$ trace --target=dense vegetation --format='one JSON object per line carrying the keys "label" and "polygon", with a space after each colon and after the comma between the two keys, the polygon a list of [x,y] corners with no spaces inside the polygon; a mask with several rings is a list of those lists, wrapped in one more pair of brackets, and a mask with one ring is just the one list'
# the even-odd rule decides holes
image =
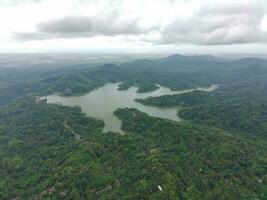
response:
{"label": "dense vegetation", "polygon": [[28,97],[19,99],[1,108],[0,123],[0,151],[1,159],[0,165],[1,169],[0,171],[1,177],[0,184],[1,190],[0,195],[0,199],[7,199],[18,196],[24,199],[28,199],[37,195],[42,195],[42,190],[44,191],[53,186],[54,182],[58,179],[62,178],[60,172],[62,165],[71,155],[79,150],[78,140],[72,131],[72,128],[79,133],[81,139],[90,135],[96,134],[102,130],[104,123],[92,118],[87,118],[81,112],[79,107],[70,108],[56,105],[38,104],[34,103],[34,98]]}
{"label": "dense vegetation", "polygon": [[[243,59],[229,62],[221,61],[209,56],[196,56],[190,57],[175,55],[164,59],[154,60],[142,60],[116,65],[111,64],[100,66],[81,65],[52,68],[0,68],[0,199],[85,199],[150,199],[211,200],[215,199],[236,200],[267,199],[267,119],[267,96],[267,62],[260,59]],[[102,133],[104,123],[100,120],[86,117],[78,106],[72,108],[59,105],[51,105],[39,100],[36,96],[58,92],[62,95],[76,95],[96,89],[108,82],[121,82],[120,89],[126,89],[137,85],[139,93],[156,90],[158,84],[175,89],[183,89],[219,84],[219,88],[212,92],[197,91],[183,94],[157,97],[137,100],[141,103],[165,107],[180,106],[179,114],[185,121],[180,123],[153,117],[134,109],[118,109],[114,114],[122,120],[122,129],[128,134],[122,135],[115,133]]]}
{"label": "dense vegetation", "polygon": [[220,127],[232,132],[249,134],[255,136],[265,139],[267,139],[267,98],[261,99],[252,99],[237,101],[230,102],[219,104],[215,103],[207,106],[206,104],[192,107],[186,108],[180,111],[179,115],[184,119],[186,119],[213,125]]}
{"label": "dense vegetation", "polygon": [[[37,198],[42,199],[50,198],[69,199],[188,199],[250,199],[262,196],[266,177],[267,164],[266,155],[267,151],[265,142],[248,140],[230,134],[219,129],[187,123],[181,124],[167,120],[149,117],[145,114],[133,109],[119,109],[115,113],[122,120],[122,128],[129,133],[125,135],[120,135],[116,133],[101,133],[103,122],[85,117],[77,106],[72,108],[42,103],[35,104],[31,97],[21,99],[2,108],[1,113],[1,178],[1,199],[7,199],[13,197],[19,197],[23,199]],[[162,192],[158,190],[158,185],[162,187]]]}
{"label": "dense vegetation", "polygon": [[[155,194],[155,197],[162,199],[253,199],[262,187],[258,181],[266,175],[266,148],[265,143],[247,141],[242,138],[232,135],[222,130],[205,126],[188,123],[184,123],[180,124],[166,120],[149,117],[145,114],[133,109],[119,109],[114,113],[122,120],[122,127],[125,131],[132,132],[143,138],[143,141],[138,144],[144,148],[144,154],[149,154],[138,166],[146,172],[143,175],[145,184],[153,190],[154,184],[160,184],[164,190],[161,194]],[[146,197],[141,197],[147,199],[150,194]]]}

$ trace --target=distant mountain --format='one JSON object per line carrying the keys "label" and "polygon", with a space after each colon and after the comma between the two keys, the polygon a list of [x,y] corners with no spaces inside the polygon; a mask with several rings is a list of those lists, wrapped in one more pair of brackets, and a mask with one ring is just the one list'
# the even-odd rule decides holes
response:
{"label": "distant mountain", "polygon": [[214,70],[224,70],[225,68],[234,69],[239,69],[245,67],[252,67],[255,65],[263,66],[263,67],[267,66],[267,60],[252,57],[244,58],[232,61],[224,60],[214,57],[210,55],[196,55],[190,56],[178,54],[173,54],[173,55],[166,57],[158,59],[153,60],[147,59],[138,60],[131,62],[125,63],[121,65],[122,68],[137,72],[150,70],[154,71],[169,72],[189,72],[203,70],[207,71]]}
{"label": "distant mountain", "polygon": [[188,56],[177,54],[176,54],[157,60],[158,64],[165,68],[168,67],[178,67],[181,69],[188,69],[193,68],[195,69],[201,67],[209,68],[210,67],[214,68],[215,67],[242,67],[256,65],[267,66],[267,60],[261,58],[249,57],[236,60],[232,61],[225,61],[209,55],[200,55]]}
{"label": "distant mountain", "polygon": [[236,60],[229,62],[232,64],[241,66],[244,65],[246,66],[251,65],[266,65],[267,67],[267,60],[260,58],[250,57],[246,57],[248,58],[244,58]]}
{"label": "distant mountain", "polygon": [[177,70],[182,70],[189,71],[201,68],[220,66],[222,65],[222,62],[220,61],[216,58],[212,56],[208,55],[200,55],[188,56],[177,54],[176,54],[157,60],[157,66],[165,69],[168,70],[168,69],[173,70],[174,68]]}
{"label": "distant mountain", "polygon": [[183,61],[194,61],[192,60],[197,61],[218,61],[218,59],[217,58],[210,55],[197,55],[189,56],[178,54],[173,54],[173,55],[160,59],[163,60],[173,60],[180,61],[178,60]]}

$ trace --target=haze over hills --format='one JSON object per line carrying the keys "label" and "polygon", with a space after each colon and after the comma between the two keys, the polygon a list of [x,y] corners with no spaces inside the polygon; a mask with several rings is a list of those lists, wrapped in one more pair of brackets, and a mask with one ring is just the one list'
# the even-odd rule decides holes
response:
{"label": "haze over hills", "polygon": [[34,54],[28,53],[8,53],[2,54],[0,52],[0,67],[34,67],[38,68],[43,67],[54,67],[69,66],[77,64],[77,65],[88,64],[92,65],[93,64],[98,65],[106,63],[115,63],[130,62],[128,61],[144,58],[149,58],[154,59],[166,56],[163,54],[155,54],[151,55],[147,54],[99,54],[77,53],[32,53]]}
{"label": "haze over hills", "polygon": [[51,67],[73,65],[77,64],[82,65],[90,64],[99,65],[106,63],[111,63],[120,64],[131,61],[140,62],[144,59],[145,60],[157,60],[162,58],[163,63],[165,59],[167,62],[178,61],[181,65],[184,61],[185,64],[195,62],[215,62],[213,63],[222,62],[235,62],[235,64],[250,63],[252,64],[259,63],[265,64],[264,63],[267,57],[260,55],[236,55],[226,56],[218,55],[214,56],[208,55],[189,55],[175,54],[171,55],[161,54],[107,54],[105,55],[101,54],[75,53],[59,53],[55,54],[49,53],[39,53],[33,54],[25,53],[15,54],[17,53],[1,54],[0,52],[0,67]]}

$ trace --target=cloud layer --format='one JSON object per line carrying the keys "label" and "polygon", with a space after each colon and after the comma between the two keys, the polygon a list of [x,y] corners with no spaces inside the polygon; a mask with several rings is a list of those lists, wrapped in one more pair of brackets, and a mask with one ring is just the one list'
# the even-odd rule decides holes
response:
{"label": "cloud layer", "polygon": [[265,12],[264,6],[258,1],[249,3],[232,3],[216,4],[213,6],[204,6],[192,16],[189,18],[182,20],[178,18],[164,29],[162,33],[162,38],[160,39],[160,43],[174,44],[181,43],[190,43],[204,45],[214,45],[242,43],[250,43],[267,42],[267,33],[262,31],[260,25]]}
{"label": "cloud layer", "polygon": [[136,35],[145,33],[145,30],[140,27],[136,19],[132,20],[126,20],[120,19],[119,15],[113,14],[108,16],[95,16],[91,17],[81,16],[68,16],[64,18],[38,24],[36,32],[24,33],[16,33],[15,35],[17,39],[24,40],[32,40],[36,39],[39,40],[43,39],[60,38],[77,38],[82,37],[105,36],[128,35]]}
{"label": "cloud layer", "polygon": [[[36,24],[34,28],[30,31],[13,31],[13,39],[20,41],[40,41],[54,39],[69,39],[86,38],[91,39],[97,37],[107,37],[111,40],[117,36],[121,37],[121,44],[125,41],[142,42],[152,44],[164,45],[168,44],[175,45],[188,44],[205,46],[216,45],[263,43],[267,43],[267,2],[264,0],[209,0],[205,1],[199,0],[142,0],[120,0],[116,1],[108,0],[91,1],[81,0],[71,0],[78,3],[72,6],[78,8],[76,12],[42,21]],[[265,27],[261,27],[263,18],[266,19]],[[100,5],[104,4],[103,9]]]}

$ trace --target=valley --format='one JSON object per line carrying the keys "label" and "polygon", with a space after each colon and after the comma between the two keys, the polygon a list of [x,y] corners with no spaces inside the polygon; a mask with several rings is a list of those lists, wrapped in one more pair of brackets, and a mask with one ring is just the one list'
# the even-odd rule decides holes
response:
{"label": "valley", "polygon": [[121,108],[129,107],[130,108],[135,108],[152,116],[162,118],[170,119],[176,121],[181,121],[177,114],[177,107],[167,108],[162,108],[153,106],[149,106],[143,105],[134,100],[141,98],[154,97],[165,95],[183,94],[195,91],[202,91],[211,92],[217,88],[216,84],[206,88],[199,88],[177,91],[173,91],[168,88],[159,86],[159,89],[152,92],[141,93],[137,93],[138,87],[132,87],[126,90],[118,90],[120,83],[109,83],[83,96],[64,97],[57,95],[53,95],[42,97],[44,99],[49,103],[59,103],[63,105],[70,106],[77,106],[81,107],[82,111],[91,117],[96,117],[104,121],[105,125],[104,130],[106,132],[111,131],[123,133],[121,129],[121,121],[112,114],[116,109]]}

